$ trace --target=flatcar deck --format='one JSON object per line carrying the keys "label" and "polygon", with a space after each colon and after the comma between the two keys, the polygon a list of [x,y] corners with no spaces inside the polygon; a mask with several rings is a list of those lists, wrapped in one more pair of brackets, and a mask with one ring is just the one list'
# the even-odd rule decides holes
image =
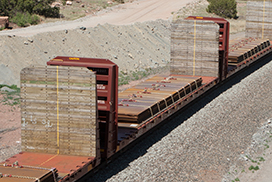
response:
{"label": "flatcar deck", "polygon": [[246,38],[242,39],[238,38],[240,39],[235,39],[230,41],[230,45],[229,60],[228,59],[229,65],[234,65],[239,63],[255,55],[256,54],[258,54],[271,45],[269,40],[261,39]]}
{"label": "flatcar deck", "polygon": [[[60,155],[41,153],[22,152],[14,156],[1,163],[0,162],[1,172],[2,172],[6,169],[8,169],[10,177],[9,179],[13,179],[16,176],[25,176],[32,180],[36,179],[48,181],[54,181],[54,178],[58,177],[53,175],[54,170],[57,169],[59,175],[62,176],[70,175],[75,171],[81,168],[86,164],[90,164],[95,158],[95,157],[72,156],[66,155]],[[1,182],[1,177],[0,180]]]}
{"label": "flatcar deck", "polygon": [[119,123],[123,122],[140,123],[148,118],[152,116],[173,103],[182,97],[191,92],[200,86],[202,82],[202,78],[195,76],[189,76],[177,75],[173,76],[165,75],[159,75],[151,78],[139,84],[120,93],[118,101],[119,102],[118,113],[118,121]]}

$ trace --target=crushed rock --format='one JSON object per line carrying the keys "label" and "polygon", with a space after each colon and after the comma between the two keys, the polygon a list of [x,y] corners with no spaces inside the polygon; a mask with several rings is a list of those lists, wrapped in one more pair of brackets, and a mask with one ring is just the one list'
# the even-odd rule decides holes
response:
{"label": "crushed rock", "polygon": [[[176,124],[166,124],[161,128],[152,134],[144,141],[132,148],[118,159],[103,170],[98,172],[90,181],[199,181],[217,182],[222,180],[233,165],[241,166],[241,154],[245,154],[249,146],[255,151],[259,151],[255,144],[257,144],[265,139],[258,132],[260,129],[261,133],[266,126],[262,124],[272,118],[271,93],[272,77],[270,76],[272,72],[272,62],[270,62],[248,76],[236,82],[234,77],[231,81],[236,83],[224,91],[224,86],[219,91],[217,88],[218,95],[203,107],[203,100],[195,104],[184,113],[180,114],[171,121]],[[189,110],[194,110],[196,106],[201,108],[196,113],[188,116]],[[212,95],[207,95],[204,100],[209,99]],[[255,142],[252,146],[252,137]]]}

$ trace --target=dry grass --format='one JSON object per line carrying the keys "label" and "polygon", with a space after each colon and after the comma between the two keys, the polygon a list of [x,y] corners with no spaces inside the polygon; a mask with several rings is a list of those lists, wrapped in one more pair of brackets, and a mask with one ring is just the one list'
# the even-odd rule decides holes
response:
{"label": "dry grass", "polygon": [[[72,5],[68,5],[61,3],[64,1],[60,0],[56,0],[56,2],[58,2],[61,4],[60,9],[61,18],[46,18],[42,17],[43,22],[47,23],[49,22],[53,22],[61,20],[74,20],[79,18],[84,17],[91,14],[95,14],[95,13],[104,9],[108,7],[111,7],[119,4],[117,1],[109,0],[69,0],[72,1]],[[125,0],[126,3],[129,0]]]}
{"label": "dry grass", "polygon": [[77,3],[77,1],[73,1],[73,4],[71,5],[66,5],[61,8],[60,13],[65,16],[64,17],[65,20],[72,20],[77,19],[81,17],[83,17],[89,14],[93,14],[96,12],[101,10],[118,4],[117,2],[113,2],[108,0],[81,0],[81,2]]}

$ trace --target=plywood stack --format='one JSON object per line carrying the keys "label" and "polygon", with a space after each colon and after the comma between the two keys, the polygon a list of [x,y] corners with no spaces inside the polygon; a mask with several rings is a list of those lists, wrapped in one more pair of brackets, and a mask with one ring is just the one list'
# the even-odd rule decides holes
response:
{"label": "plywood stack", "polygon": [[246,37],[262,38],[263,39],[265,38],[272,39],[272,3],[271,1],[263,0],[256,0],[254,1],[248,1],[247,3],[247,7],[246,26]]}
{"label": "plywood stack", "polygon": [[219,72],[219,64],[218,60],[219,54],[219,26],[215,23],[211,21],[185,20],[178,19],[172,23],[171,44],[171,55],[170,68],[171,74],[187,75],[200,76],[208,76],[217,77]]}
{"label": "plywood stack", "polygon": [[21,102],[22,124],[22,151],[56,154],[87,156],[96,156],[98,148],[97,135],[98,135],[97,128],[96,77],[94,73],[85,68],[50,66],[52,67],[32,67],[24,68],[21,72]]}

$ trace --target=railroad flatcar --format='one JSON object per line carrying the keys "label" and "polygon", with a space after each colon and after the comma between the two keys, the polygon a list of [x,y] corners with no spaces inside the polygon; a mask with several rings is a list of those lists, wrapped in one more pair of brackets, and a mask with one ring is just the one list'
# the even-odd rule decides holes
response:
{"label": "railroad flatcar", "polygon": [[0,181],[20,181],[24,182],[33,181],[76,181],[94,171],[104,161],[110,161],[114,156],[157,125],[179,111],[185,106],[205,93],[216,85],[253,63],[260,60],[271,53],[272,47],[269,40],[257,39],[252,38],[229,40],[229,22],[221,18],[194,17],[190,16],[185,20],[173,22],[171,40],[171,53],[170,74],[157,75],[118,94],[118,66],[110,60],[104,59],[59,56],[47,62],[48,66],[24,68],[21,72],[22,151],[22,152],[0,163]]}

